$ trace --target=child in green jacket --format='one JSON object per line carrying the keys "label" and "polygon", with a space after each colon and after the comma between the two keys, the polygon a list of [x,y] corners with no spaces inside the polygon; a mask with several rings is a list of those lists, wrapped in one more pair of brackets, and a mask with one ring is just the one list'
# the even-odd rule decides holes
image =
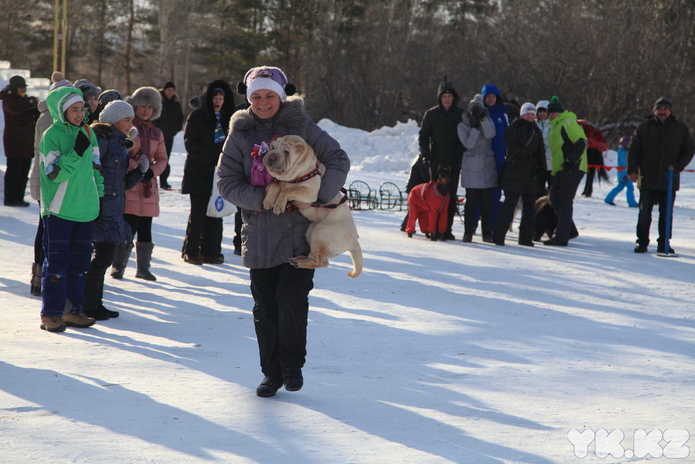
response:
{"label": "child in green jacket", "polygon": [[[54,123],[43,134],[40,144],[41,214],[44,225],[44,235],[43,244],[46,258],[43,269],[42,292],[41,328],[51,332],[63,332],[67,326],[78,327],[88,327],[94,324],[95,320],[83,314],[85,275],[89,267],[92,251],[91,238],[94,219],[99,215],[99,199],[103,194],[103,179],[99,171],[99,150],[95,135],[85,123],[86,117],[84,98],[79,88],[61,87],[50,92],[46,101]],[[67,299],[73,305],[70,313],[64,314]]]}

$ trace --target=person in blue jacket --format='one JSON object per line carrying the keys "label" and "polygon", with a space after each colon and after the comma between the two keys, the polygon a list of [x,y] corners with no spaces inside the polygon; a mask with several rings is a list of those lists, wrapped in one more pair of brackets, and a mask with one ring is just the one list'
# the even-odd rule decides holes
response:
{"label": "person in blue jacket", "polygon": [[[492,140],[492,149],[495,155],[497,173],[499,177],[504,165],[506,150],[505,135],[506,129],[510,122],[507,115],[507,107],[504,105],[501,93],[496,85],[488,84],[482,87],[481,92],[490,120],[494,123],[496,135]],[[492,194],[492,202],[491,221],[494,226],[501,204],[500,200],[502,191],[500,187],[494,187]]]}
{"label": "person in blue jacket", "polygon": [[627,164],[627,149],[631,140],[631,136],[625,136],[620,139],[620,146],[617,151],[618,158],[617,167],[622,169],[618,169],[617,178],[618,183],[608,194],[604,200],[605,203],[615,206],[614,200],[619,193],[625,188],[627,188],[626,194],[628,205],[631,207],[639,207],[638,203],[635,198],[634,191],[634,186],[630,180],[626,170]]}
{"label": "person in blue jacket", "polygon": [[117,244],[126,245],[132,241],[131,229],[124,219],[125,203],[125,191],[132,188],[143,180],[145,173],[149,168],[149,159],[145,156],[140,156],[138,163],[138,168],[128,171],[129,165],[128,147],[132,145],[132,141],[126,137],[135,137],[138,131],[133,131],[134,110],[130,104],[120,100],[116,100],[107,104],[100,113],[98,122],[91,124],[98,144],[101,164],[101,173],[104,179],[104,195],[100,200],[99,216],[95,220],[92,238],[94,252],[90,267],[86,275],[84,313],[88,316],[100,321],[118,317],[120,312],[107,309],[103,304],[104,278],[106,272],[113,262]]}

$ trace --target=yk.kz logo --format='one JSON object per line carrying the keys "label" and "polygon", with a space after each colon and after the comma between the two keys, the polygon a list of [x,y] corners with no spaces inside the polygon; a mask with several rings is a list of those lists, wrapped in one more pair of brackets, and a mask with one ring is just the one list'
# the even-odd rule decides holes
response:
{"label": "yk.kz logo", "polygon": [[622,430],[616,429],[610,432],[604,429],[594,431],[587,429],[580,431],[573,429],[568,432],[568,438],[574,449],[574,454],[578,459],[586,458],[590,452],[590,445],[593,445],[594,454],[599,458],[605,458],[609,456],[616,458],[644,458],[648,456],[653,459],[661,458],[682,459],[689,456],[690,450],[686,444],[690,437],[689,431],[682,429],[660,431],[656,430],[647,431],[639,429],[634,431],[632,435],[632,442],[625,440],[626,435]]}

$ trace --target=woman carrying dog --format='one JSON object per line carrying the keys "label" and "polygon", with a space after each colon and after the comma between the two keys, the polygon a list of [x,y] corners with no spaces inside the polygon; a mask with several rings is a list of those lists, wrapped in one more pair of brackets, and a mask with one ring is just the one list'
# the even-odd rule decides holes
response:
{"label": "woman carrying dog", "polygon": [[[308,255],[310,248],[305,237],[309,222],[302,214],[290,207],[284,213],[277,215],[271,210],[262,210],[266,187],[272,180],[263,169],[262,159],[270,142],[277,136],[299,135],[311,146],[327,170],[321,177],[321,184],[317,204],[325,203],[333,198],[344,184],[350,167],[348,156],[336,141],[314,123],[304,111],[304,100],[300,95],[294,96],[295,86],[289,83],[283,71],[276,67],[262,66],[250,69],[237,87],[238,92],[245,95],[251,105],[248,109],[237,111],[232,118],[229,132],[218,167],[219,180],[218,187],[222,197],[241,208],[243,221],[242,234],[242,263],[250,269],[251,290],[254,301],[253,315],[259,349],[261,369],[265,377],[256,390],[257,396],[272,397],[283,384],[288,391],[297,391],[303,387],[302,368],[305,362],[309,293],[313,287],[314,269],[293,268],[288,259],[301,255]],[[306,208],[312,205],[293,202],[297,208]]]}

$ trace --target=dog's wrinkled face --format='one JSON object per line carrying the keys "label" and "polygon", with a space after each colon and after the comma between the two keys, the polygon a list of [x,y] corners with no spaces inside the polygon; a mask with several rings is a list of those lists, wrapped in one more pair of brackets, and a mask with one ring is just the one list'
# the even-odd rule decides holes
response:
{"label": "dog's wrinkled face", "polygon": [[305,173],[302,171],[313,167],[313,151],[300,136],[285,136],[277,139],[270,144],[270,149],[263,159],[263,162],[269,173],[279,180],[290,180],[297,176]]}

